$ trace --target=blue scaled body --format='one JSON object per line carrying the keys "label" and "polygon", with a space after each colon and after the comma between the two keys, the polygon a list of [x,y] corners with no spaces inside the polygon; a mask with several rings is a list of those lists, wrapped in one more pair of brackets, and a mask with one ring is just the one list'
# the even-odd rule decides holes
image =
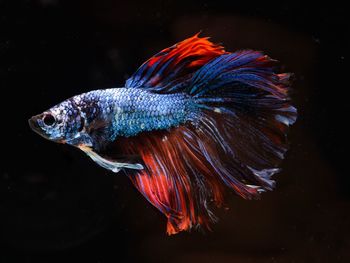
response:
{"label": "blue scaled body", "polygon": [[166,94],[159,94],[150,92],[144,89],[120,88],[114,88],[103,90],[97,90],[82,94],[71,98],[72,102],[77,105],[85,116],[88,125],[94,122],[98,125],[98,123],[104,123],[105,131],[107,135],[106,139],[113,141],[120,136],[127,137],[134,136],[144,131],[162,130],[177,126],[191,119],[191,117],[196,111],[191,98],[184,93]]}

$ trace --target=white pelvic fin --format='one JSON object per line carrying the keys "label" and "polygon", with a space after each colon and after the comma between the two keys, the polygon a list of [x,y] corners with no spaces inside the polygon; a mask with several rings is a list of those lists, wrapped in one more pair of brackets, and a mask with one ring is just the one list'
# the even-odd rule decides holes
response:
{"label": "white pelvic fin", "polygon": [[138,163],[133,164],[129,163],[123,163],[109,160],[99,155],[87,147],[78,147],[83,151],[95,162],[99,165],[104,168],[112,171],[115,173],[119,172],[120,170],[124,168],[131,169],[139,170],[144,169],[143,165]]}

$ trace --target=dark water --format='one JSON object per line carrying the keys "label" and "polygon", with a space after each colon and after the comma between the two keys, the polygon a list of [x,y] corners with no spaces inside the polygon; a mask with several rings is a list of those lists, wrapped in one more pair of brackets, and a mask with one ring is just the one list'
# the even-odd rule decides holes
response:
{"label": "dark water", "polygon": [[[1,111],[0,220],[0,262],[229,262],[350,262],[350,227],[349,222],[350,180],[348,169],[348,88],[348,58],[345,54],[349,29],[347,9],[333,2],[307,6],[288,1],[277,5],[238,1],[193,3],[189,1],[146,1],[130,3],[114,0],[84,1],[52,0],[22,1],[0,0],[0,67]],[[121,86],[129,75],[146,59],[159,50],[194,34],[200,30],[217,42],[222,42],[229,51],[244,48],[260,49],[282,62],[283,70],[296,73],[293,97],[300,114],[298,121],[290,133],[291,149],[282,165],[283,172],[278,175],[278,187],[274,192],[266,193],[260,201],[244,201],[232,194],[228,203],[232,209],[220,213],[220,222],[208,233],[183,233],[169,237],[165,234],[165,218],[142,197],[122,175],[112,175],[95,164],[80,152],[70,147],[47,142],[29,130],[27,123],[28,118],[73,95],[94,89]]]}

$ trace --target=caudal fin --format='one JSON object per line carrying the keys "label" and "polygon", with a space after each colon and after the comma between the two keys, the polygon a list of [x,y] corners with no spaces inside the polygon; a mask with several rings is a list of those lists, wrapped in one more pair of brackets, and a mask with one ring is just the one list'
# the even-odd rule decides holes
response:
{"label": "caudal fin", "polygon": [[[198,107],[202,109],[203,114],[199,122],[204,134],[210,134],[221,151],[231,158],[226,162],[233,171],[229,177],[219,169],[218,173],[227,186],[233,184],[232,177],[248,184],[257,185],[256,189],[265,190],[271,190],[275,183],[270,177],[279,171],[278,167],[287,149],[287,142],[286,133],[289,125],[295,122],[297,115],[296,109],[291,105],[288,93],[290,82],[290,73],[275,74],[272,67],[276,62],[259,52],[250,50],[244,50],[234,53],[221,55],[204,66],[196,72],[188,89],[189,94],[193,96]],[[215,163],[219,166],[224,167],[221,159]],[[250,198],[250,194],[238,193],[246,198]]]}
{"label": "caudal fin", "polygon": [[270,177],[279,171],[279,165],[288,147],[286,136],[288,126],[296,122],[297,110],[292,106],[288,95],[290,74],[275,74],[273,68],[275,62],[260,52],[245,50],[232,53],[225,52],[222,47],[213,44],[206,39],[199,38],[197,35],[161,52],[144,64],[140,68],[127,82],[127,87],[146,88],[153,92],[165,93],[169,92],[185,92],[192,96],[193,102],[199,111],[189,122],[168,131],[146,132],[134,137],[118,139],[116,143],[122,153],[126,155],[139,155],[145,169],[140,171],[125,170],[136,188],[156,207],[168,218],[167,232],[171,234],[190,229],[194,226],[203,226],[209,228],[215,217],[211,208],[223,206],[224,200],[224,186],[231,188],[239,195],[246,199],[258,198],[260,192],[274,189],[274,180]]}

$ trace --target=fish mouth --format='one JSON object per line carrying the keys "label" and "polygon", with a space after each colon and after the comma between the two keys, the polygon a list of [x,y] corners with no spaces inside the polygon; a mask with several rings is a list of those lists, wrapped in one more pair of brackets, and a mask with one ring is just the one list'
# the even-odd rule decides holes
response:
{"label": "fish mouth", "polygon": [[36,131],[40,130],[40,128],[37,122],[38,117],[36,116],[34,116],[29,119],[28,120],[29,125],[32,130],[38,132]]}
{"label": "fish mouth", "polygon": [[38,120],[42,118],[44,114],[41,114],[39,115],[34,116],[29,119],[28,118],[28,123],[31,129],[32,130],[39,135],[44,138],[51,141],[58,143],[65,143],[65,140],[61,138],[54,138],[56,139],[50,138],[38,123]]}
{"label": "fish mouth", "polygon": [[49,139],[48,136],[46,136],[44,132],[41,127],[40,127],[38,123],[38,119],[42,118],[41,117],[41,115],[39,115],[31,117],[28,121],[30,128],[35,132],[46,139]]}

